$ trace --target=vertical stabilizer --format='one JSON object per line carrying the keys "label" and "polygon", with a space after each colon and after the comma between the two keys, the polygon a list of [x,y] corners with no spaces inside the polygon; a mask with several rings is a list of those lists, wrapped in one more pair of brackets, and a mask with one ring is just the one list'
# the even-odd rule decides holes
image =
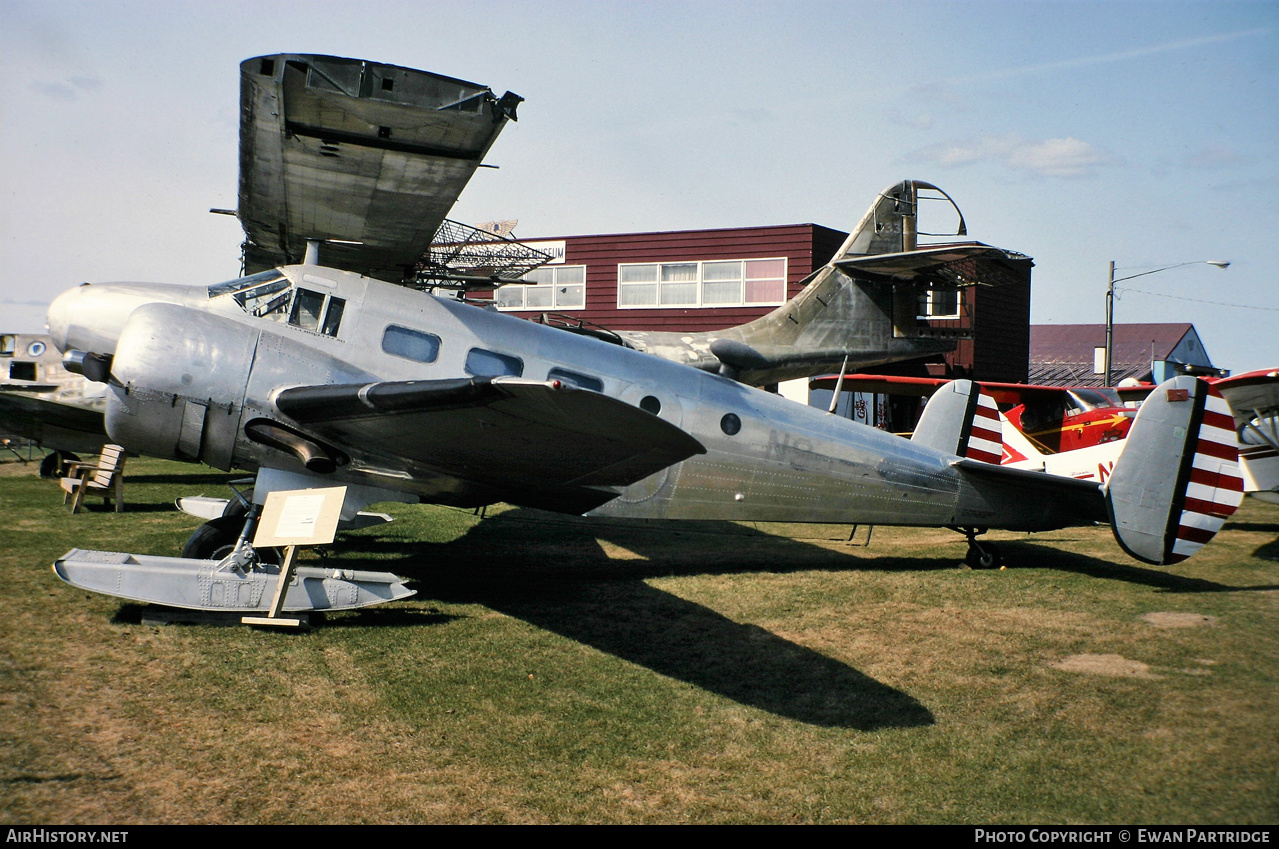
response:
{"label": "vertical stabilizer", "polygon": [[1185,560],[1210,540],[1243,500],[1243,483],[1237,460],[1237,446],[1230,408],[1216,389],[1198,378],[1183,376],[1164,382],[1144,401],[1104,490],[1115,537],[1123,549],[1137,559],[1161,566]]}
{"label": "vertical stabilizer", "polygon": [[993,464],[999,464],[1002,456],[1002,439],[1000,415],[994,399],[977,384],[969,380],[955,380],[941,386],[928,401],[923,414],[911,438],[914,442],[954,455]]}

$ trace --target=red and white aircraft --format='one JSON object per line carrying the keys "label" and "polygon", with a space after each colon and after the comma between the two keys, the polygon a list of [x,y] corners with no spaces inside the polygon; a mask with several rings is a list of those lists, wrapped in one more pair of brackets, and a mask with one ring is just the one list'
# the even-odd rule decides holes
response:
{"label": "red and white aircraft", "polygon": [[[984,396],[990,397],[998,423],[988,417],[985,429],[974,419],[974,438],[970,445],[973,458],[1085,480],[1106,481],[1121,451],[1138,404],[1155,387],[1147,384],[1109,389],[1090,387],[1054,387],[979,381]],[[1255,371],[1209,381],[1227,405],[1236,437],[1245,494],[1279,504],[1279,369]],[[838,383],[843,390],[884,395],[929,396],[946,381],[938,379],[859,374],[816,378],[809,383],[812,388],[834,389]],[[982,407],[976,416],[991,416],[990,408]],[[999,445],[994,448],[992,432],[998,433]]]}

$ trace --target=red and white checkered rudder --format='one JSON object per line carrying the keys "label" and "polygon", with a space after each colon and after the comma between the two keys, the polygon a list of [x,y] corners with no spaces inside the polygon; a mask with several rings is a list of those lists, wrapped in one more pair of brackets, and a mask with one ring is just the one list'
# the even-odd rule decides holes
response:
{"label": "red and white checkered rudder", "polygon": [[1209,383],[1190,376],[1181,376],[1162,383],[1143,403],[1104,490],[1116,540],[1131,555],[1146,562],[1161,565],[1181,562],[1196,552],[1217,533],[1242,502],[1243,488],[1232,416],[1225,400]]}

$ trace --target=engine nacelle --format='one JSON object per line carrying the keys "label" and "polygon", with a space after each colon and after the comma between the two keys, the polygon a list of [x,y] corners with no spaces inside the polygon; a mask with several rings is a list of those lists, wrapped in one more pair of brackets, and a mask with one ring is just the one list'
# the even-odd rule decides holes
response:
{"label": "engine nacelle", "polygon": [[257,330],[216,315],[173,304],[154,303],[135,308],[122,329],[111,366],[112,381],[104,420],[111,439],[132,451],[156,457],[203,462],[216,468],[230,469],[244,404],[246,385],[260,334]]}

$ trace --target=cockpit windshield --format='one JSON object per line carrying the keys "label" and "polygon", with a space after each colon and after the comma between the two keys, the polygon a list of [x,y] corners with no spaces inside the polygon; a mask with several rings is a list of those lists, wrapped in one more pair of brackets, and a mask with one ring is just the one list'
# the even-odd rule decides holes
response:
{"label": "cockpit windshield", "polygon": [[1068,399],[1068,411],[1071,407],[1076,412],[1086,412],[1096,409],[1123,406],[1116,398],[1112,398],[1102,391],[1093,389],[1080,388],[1067,391]]}
{"label": "cockpit windshield", "polygon": [[278,321],[283,321],[287,318],[290,295],[290,280],[277,270],[272,269],[246,277],[210,286],[208,292],[209,299],[230,294],[240,306],[251,315]]}

